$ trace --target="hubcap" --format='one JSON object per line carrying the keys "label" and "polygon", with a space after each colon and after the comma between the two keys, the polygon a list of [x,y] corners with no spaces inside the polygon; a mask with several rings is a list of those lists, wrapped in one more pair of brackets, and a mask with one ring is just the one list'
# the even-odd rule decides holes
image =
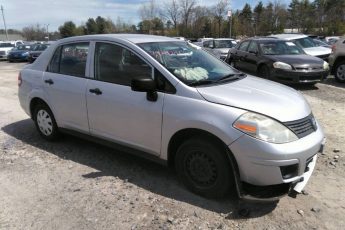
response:
{"label": "hubcap", "polygon": [[340,65],[337,69],[337,72],[336,73],[337,77],[341,80],[345,80],[345,64],[342,64],[344,65]]}
{"label": "hubcap", "polygon": [[217,171],[216,164],[213,159],[212,159],[206,154],[202,152],[197,151],[192,153],[188,154],[187,158],[185,162],[185,166],[187,173],[192,180],[199,186],[204,186],[202,187],[213,185],[215,182],[217,178]]}
{"label": "hubcap", "polygon": [[52,134],[53,129],[53,125],[52,120],[49,114],[44,110],[39,110],[36,118],[38,126],[40,130],[44,135],[48,136]]}

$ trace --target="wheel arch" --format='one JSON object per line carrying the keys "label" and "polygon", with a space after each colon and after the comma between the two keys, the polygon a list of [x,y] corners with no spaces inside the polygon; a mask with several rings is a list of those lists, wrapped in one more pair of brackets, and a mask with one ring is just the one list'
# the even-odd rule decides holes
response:
{"label": "wheel arch", "polygon": [[228,154],[227,159],[229,159],[229,161],[234,161],[234,164],[237,165],[236,161],[230,150],[229,150],[227,146],[220,138],[213,134],[205,130],[194,128],[188,128],[177,131],[173,136],[172,136],[169,142],[168,147],[168,157],[167,162],[169,167],[174,167],[174,161],[177,150],[182,143],[187,139],[189,139],[193,137],[198,136],[210,139],[213,142],[217,143],[217,145],[221,145],[225,149]]}
{"label": "wheel arch", "polygon": [[345,56],[339,56],[335,61],[333,67],[332,65],[331,74],[335,74],[337,66],[339,65],[339,63],[345,62]]}
{"label": "wheel arch", "polygon": [[39,97],[35,97],[31,99],[30,104],[30,108],[29,106],[30,111],[30,115],[32,119],[34,119],[33,115],[35,107],[39,104],[44,104],[50,108],[47,102],[41,98]]}

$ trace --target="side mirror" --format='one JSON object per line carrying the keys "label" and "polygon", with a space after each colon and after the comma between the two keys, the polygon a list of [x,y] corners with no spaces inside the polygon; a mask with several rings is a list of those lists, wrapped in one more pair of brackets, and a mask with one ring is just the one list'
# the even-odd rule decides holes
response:
{"label": "side mirror", "polygon": [[255,55],[258,55],[258,51],[257,51],[252,50],[248,52],[251,53]]}
{"label": "side mirror", "polygon": [[158,97],[157,90],[156,82],[153,79],[149,78],[146,78],[142,79],[133,79],[131,82],[131,88],[133,91],[142,92],[146,92],[147,94],[147,100],[152,101],[156,101]]}

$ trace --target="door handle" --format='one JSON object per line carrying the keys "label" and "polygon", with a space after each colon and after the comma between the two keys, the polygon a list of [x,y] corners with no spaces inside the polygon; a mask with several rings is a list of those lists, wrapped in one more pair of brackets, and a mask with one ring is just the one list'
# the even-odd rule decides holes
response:
{"label": "door handle", "polygon": [[102,93],[102,91],[98,88],[93,88],[95,89],[90,89],[89,92],[97,95],[101,95]]}
{"label": "door handle", "polygon": [[52,79],[48,79],[44,81],[46,83],[50,85],[54,84],[54,81]]}

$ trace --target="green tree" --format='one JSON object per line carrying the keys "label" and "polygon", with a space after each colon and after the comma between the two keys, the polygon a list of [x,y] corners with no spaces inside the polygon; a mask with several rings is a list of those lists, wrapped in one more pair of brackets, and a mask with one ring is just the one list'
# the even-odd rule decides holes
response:
{"label": "green tree", "polygon": [[68,21],[63,24],[63,25],[59,27],[60,36],[63,38],[74,36],[78,35],[77,34],[77,29],[75,24],[71,21]]}

